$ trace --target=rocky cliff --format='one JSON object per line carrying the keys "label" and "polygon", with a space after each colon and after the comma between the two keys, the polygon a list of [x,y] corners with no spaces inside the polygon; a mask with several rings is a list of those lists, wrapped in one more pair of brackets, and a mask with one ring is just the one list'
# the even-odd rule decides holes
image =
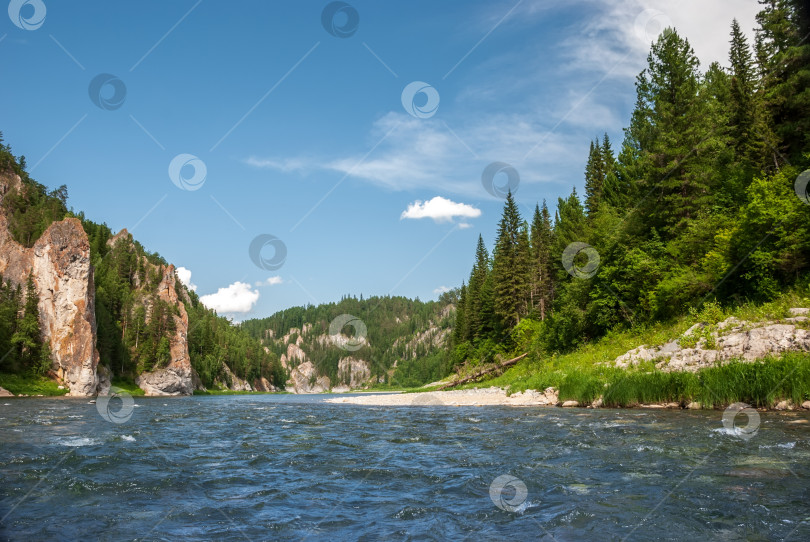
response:
{"label": "rocky cliff", "polygon": [[143,373],[136,378],[136,383],[149,396],[180,395],[191,395],[195,388],[195,381],[198,380],[191,365],[188,346],[188,330],[189,322],[184,303],[180,300],[177,290],[177,279],[174,265],[169,266],[161,269],[163,277],[158,287],[158,298],[177,309],[177,314],[173,315],[175,331],[169,336],[170,350],[170,362],[166,367]]}
{"label": "rocky cliff", "polygon": [[[31,249],[25,248],[12,238],[6,217],[0,212],[0,274],[12,283],[24,285],[29,275],[33,278],[39,298],[39,308],[43,339],[50,346],[53,361],[52,370],[61,383],[69,389],[72,396],[88,396],[97,393],[100,384],[97,371],[99,355],[96,349],[96,334],[93,271],[90,261],[89,242],[80,222],[76,219],[70,218],[51,224]],[[22,190],[20,176],[5,174],[0,177],[0,203],[9,190]],[[103,387],[108,386],[108,382],[101,382]]]}

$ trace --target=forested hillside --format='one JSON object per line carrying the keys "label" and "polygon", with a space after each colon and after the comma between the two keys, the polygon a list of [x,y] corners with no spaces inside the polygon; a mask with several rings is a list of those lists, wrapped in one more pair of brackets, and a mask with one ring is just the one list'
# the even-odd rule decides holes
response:
{"label": "forested hillside", "polygon": [[[101,363],[116,379],[133,380],[142,373],[165,367],[170,361],[170,340],[175,331],[175,319],[179,308],[160,297],[158,289],[170,265],[158,254],[148,252],[125,231],[115,236],[106,224],[98,224],[86,218],[83,213],[75,214],[67,209],[67,189],[64,185],[51,192],[28,176],[24,157],[15,157],[0,135],[0,172],[19,175],[22,182],[21,189],[11,189],[1,200],[11,236],[24,247],[32,247],[51,224],[71,215],[79,219],[88,237],[95,289],[95,312],[97,327],[97,346]],[[201,304],[195,293],[176,282],[179,297],[188,315],[188,347],[191,364],[200,377],[203,385],[210,387],[217,381],[227,385],[229,377],[226,365],[238,377],[251,382],[264,378],[276,386],[283,386],[286,377],[275,355],[266,351],[257,340]],[[49,348],[41,342],[41,325],[36,309],[38,300],[33,288],[3,282],[0,277],[0,349],[7,354],[0,362],[0,373],[46,373],[50,367]]]}
{"label": "forested hillside", "polygon": [[[365,361],[375,382],[403,386],[416,386],[442,378],[450,372],[451,365],[445,346],[455,314],[456,292],[449,292],[442,295],[438,301],[423,302],[402,297],[373,297],[366,299],[347,296],[339,302],[315,306],[295,307],[277,313],[268,318],[246,321],[241,326],[285,361],[291,369],[303,360],[290,355],[290,345],[296,345],[305,353],[307,361],[312,362],[319,375],[328,376],[333,383],[342,380],[338,370],[339,360],[351,357]],[[356,340],[356,346],[346,349],[328,337],[336,332]],[[353,317],[351,321],[346,317],[344,325],[337,319],[344,315]]]}
{"label": "forested hillside", "polygon": [[807,286],[810,263],[810,208],[806,181],[796,180],[810,163],[810,9],[805,1],[770,0],[762,2],[755,43],[749,43],[736,21],[731,24],[729,62],[702,68],[687,38],[668,28],[653,44],[644,69],[636,80],[636,105],[620,147],[616,150],[607,135],[592,141],[585,172],[585,194],[558,199],[553,213],[545,201],[537,206],[532,217],[522,217],[511,193],[507,198],[491,255],[482,238],[476,247],[474,268],[461,290],[453,343],[454,363],[489,361],[498,353],[534,351],[540,356],[567,351],[615,330],[639,328],[702,309],[707,302],[719,302],[722,306],[770,300],[798,283]]}

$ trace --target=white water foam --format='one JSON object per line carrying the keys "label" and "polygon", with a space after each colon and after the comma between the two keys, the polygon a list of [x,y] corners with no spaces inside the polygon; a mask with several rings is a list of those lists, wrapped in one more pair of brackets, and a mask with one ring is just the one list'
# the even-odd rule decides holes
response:
{"label": "white water foam", "polygon": [[72,438],[59,439],[57,442],[60,445],[70,447],[78,447],[89,446],[97,444],[97,441],[94,439],[86,437],[76,437]]}

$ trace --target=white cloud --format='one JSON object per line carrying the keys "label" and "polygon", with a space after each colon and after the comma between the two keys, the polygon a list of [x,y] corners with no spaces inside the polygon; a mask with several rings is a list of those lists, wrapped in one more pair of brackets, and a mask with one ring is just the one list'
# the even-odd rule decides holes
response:
{"label": "white cloud", "polygon": [[409,204],[406,210],[402,212],[400,219],[415,219],[430,218],[437,222],[447,222],[452,221],[455,217],[476,218],[481,215],[481,211],[473,206],[466,204],[454,202],[441,196],[437,196],[426,202],[418,200],[413,203]]}
{"label": "white cloud", "polygon": [[737,18],[743,31],[749,36],[749,44],[753,44],[755,17],[760,8],[756,0],[680,0],[676,3],[670,0],[579,0],[588,6],[579,8],[593,14],[590,18],[584,19],[571,28],[570,38],[561,42],[561,46],[572,61],[568,66],[572,70],[590,69],[602,72],[612,71],[611,76],[634,77],[645,65],[645,59],[651,44],[665,26],[673,26],[681,36],[688,39],[700,61],[704,70],[713,62],[717,61],[724,65],[728,65],[729,35],[732,18]]}
{"label": "white cloud", "polygon": [[[690,41],[705,70],[712,60],[727,64],[730,20],[736,17],[752,43],[758,0],[603,0],[573,0],[567,3],[524,0],[495,31],[499,34],[536,27],[555,12],[576,13],[562,35],[567,36],[551,45],[541,35],[515,50],[495,53],[483,47],[453,75],[466,78],[467,83],[442,100],[442,115],[427,119],[416,119],[398,109],[381,116],[370,126],[367,144],[338,157],[317,156],[250,158],[246,163],[287,173],[328,170],[393,191],[429,190],[479,200],[490,198],[480,182],[483,169],[493,161],[511,164],[520,174],[519,198],[553,198],[569,193],[572,182],[581,186],[589,141],[607,131],[614,137],[613,146],[617,152],[621,144],[621,128],[629,122],[625,110],[632,101],[632,80],[645,66],[647,52],[662,23],[671,24]],[[467,26],[471,39],[490,30],[515,4],[511,0],[486,3],[477,23]]]}
{"label": "white cloud", "polygon": [[461,229],[467,229],[472,228],[472,224],[466,222],[462,222],[458,224],[458,228]]}
{"label": "white cloud", "polygon": [[183,267],[178,267],[175,271],[178,278],[183,285],[185,285],[188,290],[192,291],[196,291],[197,287],[191,281],[192,272],[188,269]]}
{"label": "white cloud", "polygon": [[442,294],[451,291],[451,288],[443,285],[433,290],[434,295],[435,294]]}
{"label": "white cloud", "polygon": [[305,171],[311,169],[312,161],[304,158],[283,158],[279,159],[267,158],[261,158],[252,156],[243,162],[257,169],[268,169],[280,171],[285,173]]}
{"label": "white cloud", "polygon": [[239,282],[235,282],[227,287],[219,289],[216,293],[203,296],[200,299],[204,306],[214,310],[218,313],[246,313],[251,311],[261,295],[257,290],[253,290],[249,284]]}
{"label": "white cloud", "polygon": [[256,282],[255,285],[256,287],[271,286],[281,284],[284,282],[280,276],[272,276],[265,280]]}

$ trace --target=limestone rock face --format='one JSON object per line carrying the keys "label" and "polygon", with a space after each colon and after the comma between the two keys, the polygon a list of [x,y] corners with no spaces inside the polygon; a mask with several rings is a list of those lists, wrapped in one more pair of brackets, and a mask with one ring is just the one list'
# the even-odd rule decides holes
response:
{"label": "limestone rock face", "polygon": [[[693,348],[683,348],[677,340],[658,347],[641,346],[628,352],[613,361],[616,366],[625,368],[646,361],[657,361],[656,366],[663,371],[687,371],[692,372],[734,359],[752,361],[792,351],[810,351],[810,330],[798,326],[807,321],[807,317],[801,315],[808,309],[800,308],[793,308],[790,314],[798,315],[779,322],[748,323],[732,317],[716,325],[717,329],[711,333],[714,343],[713,348],[709,348],[704,337],[700,338]],[[684,337],[690,336],[704,325],[697,324],[684,333]]]}
{"label": "limestone rock face", "polygon": [[339,383],[344,385],[351,389],[355,389],[360,387],[371,379],[371,372],[367,362],[350,357],[340,359],[338,365],[338,375]]}
{"label": "limestone rock face", "polygon": [[223,364],[223,372],[225,376],[223,380],[218,380],[214,383],[220,387],[231,389],[231,391],[254,391],[252,386],[246,381],[236,376],[226,364]]}
{"label": "limestone rock face", "polygon": [[293,369],[290,374],[290,378],[286,385],[287,391],[294,393],[323,393],[329,391],[331,387],[331,383],[329,378],[325,376],[318,376],[317,371],[312,363],[308,361]]}
{"label": "limestone rock face", "polygon": [[[10,233],[6,217],[0,214],[0,272],[5,280],[24,286],[29,274],[33,277],[39,300],[39,312],[43,338],[51,347],[53,361],[52,370],[68,389],[71,396],[89,396],[97,393],[98,383],[97,370],[99,355],[96,349],[95,294],[88,239],[79,220],[72,218],[53,223],[30,250],[15,242]],[[0,202],[10,189],[22,187],[19,175],[0,177]]]}
{"label": "limestone rock face", "polygon": [[253,384],[253,388],[255,391],[266,392],[275,392],[279,390],[266,378],[262,377],[262,378],[254,380]]}
{"label": "limestone rock face", "polygon": [[175,327],[175,333],[169,337],[171,358],[170,362],[166,367],[142,374],[136,378],[136,383],[148,396],[189,395],[193,393],[195,386],[196,375],[192,367],[189,354],[187,337],[188,333],[188,315],[183,304],[179,299],[176,288],[176,280],[175,269],[173,265],[169,265],[163,272],[163,277],[158,288],[158,294],[160,299],[178,308],[179,315],[174,315]]}

